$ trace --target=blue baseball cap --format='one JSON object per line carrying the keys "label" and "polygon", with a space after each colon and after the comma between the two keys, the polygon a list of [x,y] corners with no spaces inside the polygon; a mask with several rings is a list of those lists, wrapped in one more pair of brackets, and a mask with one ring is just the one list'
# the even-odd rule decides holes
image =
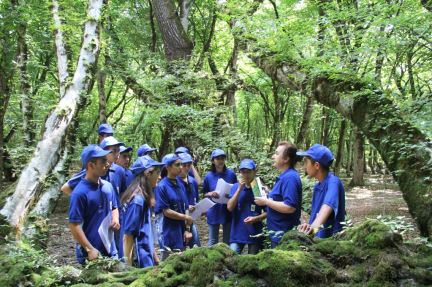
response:
{"label": "blue baseball cap", "polygon": [[163,165],[164,163],[164,167],[169,164],[179,159],[181,160],[182,159],[178,156],[174,154],[167,154],[162,160]]}
{"label": "blue baseball cap", "polygon": [[103,124],[101,124],[98,129],[98,134],[105,133],[115,133],[111,125],[107,123]]}
{"label": "blue baseball cap", "polygon": [[225,152],[221,149],[216,149],[212,152],[211,156],[211,160],[213,160],[213,158],[218,156],[222,155],[226,157],[226,156]]}
{"label": "blue baseball cap", "polygon": [[133,150],[133,148],[131,147],[120,146],[120,154],[124,152],[128,152]]}
{"label": "blue baseball cap", "polygon": [[247,169],[255,170],[256,168],[256,166],[253,160],[249,159],[245,159],[240,163],[239,170],[240,170],[244,168]]}
{"label": "blue baseball cap", "polygon": [[194,163],[194,162],[190,154],[184,153],[180,153],[182,154],[178,154],[179,157],[182,161],[182,163]]}
{"label": "blue baseball cap", "polygon": [[112,153],[112,151],[106,151],[102,149],[102,148],[95,144],[91,144],[93,145],[90,145],[85,148],[84,149],[81,154],[81,160],[84,166],[89,160],[90,160],[93,158],[101,157],[105,156],[110,153]]}
{"label": "blue baseball cap", "polygon": [[158,150],[156,149],[158,148],[151,148],[148,144],[144,144],[139,147],[137,151],[137,155],[140,156],[147,152],[154,151]]}
{"label": "blue baseball cap", "polygon": [[103,149],[107,147],[114,146],[125,146],[125,143],[117,141],[113,136],[109,136],[109,137],[104,138],[100,144],[100,147]]}
{"label": "blue baseball cap", "polygon": [[137,159],[132,166],[130,170],[132,171],[132,173],[136,175],[144,171],[153,166],[163,166],[164,164],[160,162],[158,162],[152,159],[150,156],[146,155],[147,156],[138,157]]}
{"label": "blue baseball cap", "polygon": [[316,161],[325,166],[330,167],[334,160],[333,156],[330,150],[325,146],[318,144],[314,144],[309,150],[295,153],[299,156],[309,156]]}
{"label": "blue baseball cap", "polygon": [[185,147],[182,146],[180,147],[175,150],[175,154],[179,154],[184,153],[189,154],[189,150]]}

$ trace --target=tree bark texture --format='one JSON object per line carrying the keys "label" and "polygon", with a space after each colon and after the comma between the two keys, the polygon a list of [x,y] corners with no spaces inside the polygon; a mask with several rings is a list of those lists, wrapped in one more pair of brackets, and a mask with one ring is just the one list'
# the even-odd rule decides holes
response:
{"label": "tree bark texture", "polygon": [[405,200],[408,205],[411,215],[415,218],[422,236],[431,237],[432,225],[432,185],[428,179],[431,177],[432,145],[421,131],[404,119],[400,111],[384,93],[372,83],[365,82],[361,79],[353,80],[344,80],[332,79],[327,75],[316,76],[312,78],[307,74],[308,67],[304,67],[294,60],[280,61],[272,58],[272,55],[257,55],[250,54],[250,58],[259,68],[285,88],[289,88],[295,91],[301,91],[307,88],[307,84],[311,83],[313,97],[323,105],[334,109],[357,126],[375,147],[400,186]]}
{"label": "tree bark texture", "polygon": [[106,75],[102,70],[101,72],[101,67],[99,66],[96,74],[98,87],[99,101],[99,124],[102,124],[107,123],[106,108],[107,101],[106,98],[105,89]]}
{"label": "tree bark texture", "polygon": [[354,164],[353,177],[350,183],[350,186],[363,186],[364,184],[364,166],[365,162],[364,161],[364,137],[361,133],[358,128],[354,128]]}
{"label": "tree bark texture", "polygon": [[306,105],[305,110],[303,114],[303,118],[301,126],[297,137],[296,144],[298,149],[302,149],[305,150],[305,141],[310,121],[313,110],[314,104],[314,98],[310,93],[308,96]]}
{"label": "tree bark texture", "polygon": [[169,62],[179,60],[189,61],[193,50],[193,45],[184,29],[177,11],[174,0],[152,0],[153,7],[164,45],[164,49],[167,61]]}
{"label": "tree bark texture", "polygon": [[340,171],[342,164],[343,159],[343,155],[345,139],[345,135],[346,131],[347,122],[345,119],[341,122],[341,126],[339,135],[338,148],[336,157],[336,161],[334,169],[334,174],[339,177],[340,175]]}
{"label": "tree bark texture", "polygon": [[97,62],[100,50],[99,36],[100,28],[98,21],[100,17],[103,0],[89,0],[87,21],[84,24],[83,41],[75,73],[71,82],[66,88],[64,96],[60,100],[56,108],[53,109],[47,118],[42,139],[38,143],[32,159],[29,163],[23,170],[13,195],[7,199],[6,203],[0,212],[7,220],[19,239],[20,233],[20,228],[29,210],[37,199],[44,186],[45,177],[50,175],[62,161],[65,157],[66,137],[65,137],[76,111],[76,107],[81,94],[85,93],[91,85],[91,72],[94,72],[94,67]]}

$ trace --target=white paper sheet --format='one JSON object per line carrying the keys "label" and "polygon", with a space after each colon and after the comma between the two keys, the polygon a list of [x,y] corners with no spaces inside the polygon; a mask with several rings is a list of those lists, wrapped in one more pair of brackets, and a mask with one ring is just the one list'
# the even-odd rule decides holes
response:
{"label": "white paper sheet", "polygon": [[232,188],[233,184],[229,184],[224,181],[224,180],[220,178],[217,183],[217,185],[215,191],[219,193],[219,198],[217,199],[213,197],[212,198],[213,201],[217,203],[226,204],[228,203],[229,199],[230,198],[226,198],[225,195],[229,196],[231,191],[231,186]]}
{"label": "white paper sheet", "polygon": [[112,244],[114,237],[114,231],[109,229],[112,220],[112,216],[110,212],[102,222],[98,230],[98,232],[105,247],[108,253],[110,253],[111,244]]}
{"label": "white paper sheet", "polygon": [[216,204],[216,203],[207,198],[205,198],[196,205],[195,208],[194,212],[191,212],[190,215],[193,219],[194,220],[201,216],[202,213],[206,212]]}

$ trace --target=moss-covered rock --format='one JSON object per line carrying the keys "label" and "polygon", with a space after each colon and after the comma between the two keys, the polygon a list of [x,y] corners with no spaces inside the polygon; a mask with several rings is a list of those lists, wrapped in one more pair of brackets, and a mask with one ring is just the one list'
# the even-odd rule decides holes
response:
{"label": "moss-covered rock", "polygon": [[32,244],[36,250],[41,250],[46,248],[47,240],[49,235],[49,231],[47,221],[47,219],[37,214],[29,214],[26,218],[24,225],[22,228],[23,230],[21,233],[21,238],[23,242]]}
{"label": "moss-covered rock", "polygon": [[432,282],[432,272],[427,268],[432,267],[432,254],[427,246],[420,245],[405,248],[400,236],[378,221],[368,221],[357,227],[347,231],[336,239],[319,239],[296,232],[287,232],[276,249],[263,251],[256,255],[238,255],[225,244],[218,244],[211,247],[194,248],[185,252],[172,254],[166,261],[157,266],[141,269],[132,268],[118,261],[99,259],[90,263],[81,270],[69,266],[57,267],[48,267],[41,258],[40,251],[35,251],[27,245],[11,248],[10,253],[0,253],[0,286],[17,286],[21,285],[44,286],[68,285],[73,286],[221,286],[336,286],[430,286]]}

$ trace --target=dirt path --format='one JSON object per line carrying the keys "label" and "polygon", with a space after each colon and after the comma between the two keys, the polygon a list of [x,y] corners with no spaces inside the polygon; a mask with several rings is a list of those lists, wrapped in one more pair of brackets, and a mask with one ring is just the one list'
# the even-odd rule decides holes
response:
{"label": "dirt path", "polygon": [[[348,188],[349,178],[341,178],[346,188],[346,210],[348,215],[348,219],[355,223],[356,222],[362,221],[366,218],[375,218],[380,215],[385,215],[394,217],[399,216],[406,216],[407,222],[411,222],[415,226],[415,231],[408,234],[407,238],[411,239],[420,236],[414,222],[409,213],[408,209],[397,184],[393,182],[393,178],[387,175],[383,181],[383,175],[374,175],[366,174],[365,179],[365,186],[362,187]],[[50,234],[48,243],[47,252],[52,258],[52,263],[58,266],[67,264],[71,264],[78,267],[80,265],[76,262],[75,251],[75,242],[69,230],[68,223],[68,215],[69,201],[67,195],[62,195],[56,208],[49,218]],[[200,217],[195,223],[197,227],[202,246],[208,246],[209,236],[205,217]],[[308,215],[302,214],[302,222],[306,222],[310,219]],[[222,234],[220,234],[220,243],[222,240]]]}

